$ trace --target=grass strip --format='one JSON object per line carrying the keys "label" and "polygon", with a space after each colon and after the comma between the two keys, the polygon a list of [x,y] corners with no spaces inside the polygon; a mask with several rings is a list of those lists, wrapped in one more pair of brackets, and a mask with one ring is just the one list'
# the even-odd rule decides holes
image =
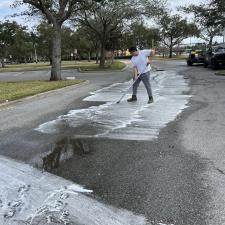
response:
{"label": "grass strip", "polygon": [[118,61],[115,61],[114,64],[107,65],[106,63],[106,66],[104,68],[100,68],[98,64],[93,64],[79,66],[81,67],[79,69],[82,71],[119,71],[125,68],[126,66],[126,64],[122,62]]}
{"label": "grass strip", "polygon": [[0,103],[20,99],[25,97],[30,96],[49,91],[59,89],[64,87],[73,85],[78,84],[84,82],[83,80],[75,80],[55,81],[40,81],[36,80],[34,81],[16,81],[0,82]]}
{"label": "grass strip", "polygon": [[[63,62],[61,67],[63,70],[70,69],[79,69],[82,71],[109,71],[120,70],[124,68],[125,68],[126,64],[122,62],[118,61],[115,61],[115,63],[110,65],[107,65],[107,63],[105,68],[100,68],[98,63],[97,65],[94,60],[90,62],[84,61],[77,61],[75,62],[69,61],[67,62]],[[8,65],[7,64],[5,68],[0,68],[0,72],[12,72],[29,71],[46,70],[50,70],[51,68],[52,67],[48,64],[50,63],[37,63],[39,64],[32,63],[28,63],[30,64],[24,64]]]}
{"label": "grass strip", "polygon": [[165,61],[174,60],[187,60],[188,56],[174,56],[171,58],[170,58],[167,56],[164,57],[164,58],[161,56],[154,56],[154,59],[159,60]]}

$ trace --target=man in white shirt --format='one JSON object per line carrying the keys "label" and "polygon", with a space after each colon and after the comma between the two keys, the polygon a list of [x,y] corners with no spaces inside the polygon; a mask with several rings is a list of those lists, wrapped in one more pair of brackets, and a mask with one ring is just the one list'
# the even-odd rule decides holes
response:
{"label": "man in white shirt", "polygon": [[133,96],[126,101],[131,102],[137,101],[137,90],[141,81],[143,82],[147,91],[149,97],[148,104],[152,103],[153,102],[153,98],[152,93],[150,82],[150,73],[151,67],[150,65],[152,61],[152,57],[154,56],[155,52],[155,51],[150,49],[138,51],[136,47],[130,47],[129,50],[132,56],[131,61],[133,65],[133,80],[136,81],[133,86]]}

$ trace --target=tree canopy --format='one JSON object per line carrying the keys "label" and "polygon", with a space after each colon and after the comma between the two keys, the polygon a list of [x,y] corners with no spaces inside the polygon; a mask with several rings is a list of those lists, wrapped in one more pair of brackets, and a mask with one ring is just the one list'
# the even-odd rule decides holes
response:
{"label": "tree canopy", "polygon": [[[224,27],[224,22],[222,19],[222,14],[219,10],[214,7],[217,5],[211,3],[205,4],[196,5],[192,4],[187,7],[183,7],[183,11],[187,13],[193,13],[194,17],[194,22],[199,25],[198,26],[198,27],[200,31],[199,37],[206,41],[207,41],[209,46],[213,46],[212,45],[213,38],[217,35],[220,35]],[[220,6],[219,4],[218,7]]]}
{"label": "tree canopy", "polygon": [[160,32],[161,38],[165,46],[169,47],[170,51],[170,59],[172,56],[172,52],[173,46],[180,44],[184,39],[190,36],[198,36],[199,32],[199,31],[195,24],[191,23],[188,23],[186,19],[184,19],[179,15],[173,15],[165,14],[160,20]]}

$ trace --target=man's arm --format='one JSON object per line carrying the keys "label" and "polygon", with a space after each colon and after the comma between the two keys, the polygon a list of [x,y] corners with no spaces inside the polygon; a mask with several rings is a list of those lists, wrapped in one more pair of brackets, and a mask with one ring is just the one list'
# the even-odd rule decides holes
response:
{"label": "man's arm", "polygon": [[136,80],[138,76],[138,70],[136,66],[134,66],[133,69],[133,80]]}
{"label": "man's arm", "polygon": [[148,57],[148,62],[146,63],[151,64],[153,59],[153,58],[155,54],[155,49],[144,49],[146,50],[142,50],[142,51],[146,57],[147,59]]}
{"label": "man's arm", "polygon": [[148,58],[148,64],[151,64],[154,56],[155,54],[155,49],[152,49]]}

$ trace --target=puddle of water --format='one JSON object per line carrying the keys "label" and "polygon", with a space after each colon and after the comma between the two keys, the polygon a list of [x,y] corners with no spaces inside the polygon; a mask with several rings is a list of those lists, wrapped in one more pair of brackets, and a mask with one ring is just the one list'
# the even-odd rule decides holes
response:
{"label": "puddle of water", "polygon": [[63,132],[67,129],[74,137],[101,137],[114,139],[135,140],[151,140],[157,138],[160,130],[166,126],[166,124],[174,120],[187,106],[190,96],[185,94],[189,89],[188,85],[185,79],[181,76],[171,72],[157,72],[151,75],[151,81],[155,103],[148,105],[147,102],[147,93],[142,83],[140,86],[138,96],[138,101],[134,103],[127,103],[126,98],[128,95],[122,100],[120,104],[115,104],[125,90],[130,86],[130,82],[120,83],[114,84],[108,87],[92,92],[90,96],[84,99],[84,101],[103,102],[107,102],[99,106],[94,106],[84,109],[71,110],[67,115],[63,115],[53,121],[48,122],[39,126],[36,130],[43,133],[53,134]]}
{"label": "puddle of water", "polygon": [[79,138],[73,139],[66,138],[58,142],[53,145],[50,151],[44,153],[39,156],[39,155],[32,160],[33,166],[34,164],[36,168],[44,169],[42,170],[50,171],[51,169],[58,168],[61,162],[63,162],[71,158],[75,155],[83,155],[87,154],[91,152],[91,143],[90,143],[88,138],[82,139]]}

